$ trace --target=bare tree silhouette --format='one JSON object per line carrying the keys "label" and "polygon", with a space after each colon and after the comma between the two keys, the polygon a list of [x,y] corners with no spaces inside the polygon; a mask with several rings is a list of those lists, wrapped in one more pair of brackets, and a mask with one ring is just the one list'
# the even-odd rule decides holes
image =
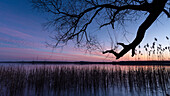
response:
{"label": "bare tree silhouette", "polygon": [[120,53],[115,52],[113,49],[109,50],[103,51],[103,54],[108,53],[112,53],[116,56],[116,60],[123,56],[130,50],[132,49],[132,56],[136,55],[135,54],[135,50],[136,46],[140,44],[140,43],[143,39],[146,31],[158,17],[161,13],[162,12],[163,12],[169,17],[170,17],[170,13],[167,11],[170,4],[170,0],[63,0],[32,0],[32,3],[33,7],[43,11],[44,12],[50,13],[50,15],[52,19],[47,23],[47,26],[55,26],[56,32],[57,30],[56,38],[57,42],[55,46],[57,46],[61,44],[67,44],[68,41],[76,39],[76,44],[80,44],[81,43],[85,40],[86,44],[89,48],[94,47],[96,47],[98,43],[94,43],[93,36],[92,38],[89,34],[88,36],[87,30],[89,26],[93,26],[92,22],[95,20],[100,21],[99,26],[99,28],[110,25],[111,25],[114,30],[114,27],[115,23],[119,23],[123,22],[127,20],[131,20],[139,16],[138,11],[142,14],[146,13],[150,13],[149,14],[144,22],[139,26],[136,37],[135,38],[130,44],[126,45],[123,43],[116,43],[124,48],[120,51]]}

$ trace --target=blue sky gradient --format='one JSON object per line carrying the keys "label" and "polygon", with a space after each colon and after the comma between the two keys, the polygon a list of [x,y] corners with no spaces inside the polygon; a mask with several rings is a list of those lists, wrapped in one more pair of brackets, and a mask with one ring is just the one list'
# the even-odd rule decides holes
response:
{"label": "blue sky gradient", "polygon": [[[31,4],[28,0],[0,0],[0,61],[15,60],[46,60],[69,61],[114,61],[115,59],[113,55],[112,54],[108,55],[104,55],[100,52],[96,52],[91,54],[87,53],[80,49],[75,49],[73,44],[72,42],[62,49],[61,48],[52,50],[54,49],[45,46],[45,42],[49,42],[52,41],[50,37],[53,33],[43,30],[42,24],[45,23],[48,15],[37,11],[32,9]],[[170,21],[166,16],[166,15],[162,13],[160,17],[158,19],[147,31],[144,39],[140,45],[142,46],[146,44],[147,43],[151,43],[154,41],[154,37],[158,38],[159,43],[160,43],[165,46],[169,44],[165,37],[168,36],[170,37]],[[127,23],[127,26],[125,27],[129,33],[126,34],[127,39],[131,42],[135,37],[137,30],[139,26],[145,18],[146,17],[143,17],[139,20],[135,22],[137,23]],[[105,29],[98,30],[94,30],[97,35],[98,33],[99,40],[106,43],[103,43],[104,47],[104,49],[108,49],[111,47],[108,34],[104,34],[107,32],[111,32],[114,30],[107,28],[103,28]],[[124,31],[120,29],[115,31],[114,36],[116,33],[117,41],[120,42],[124,42],[128,45],[128,42],[121,33]],[[135,60],[136,57],[130,57],[130,54],[125,54],[127,55],[120,59],[121,60]]]}

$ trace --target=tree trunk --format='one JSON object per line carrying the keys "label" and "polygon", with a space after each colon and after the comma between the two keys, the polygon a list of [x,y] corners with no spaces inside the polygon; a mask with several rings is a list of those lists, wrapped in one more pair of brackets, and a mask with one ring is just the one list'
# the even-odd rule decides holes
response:
{"label": "tree trunk", "polygon": [[123,43],[117,43],[120,45],[124,47],[124,49],[119,53],[114,52],[114,50],[108,50],[104,52],[103,53],[103,54],[108,53],[113,53],[116,57],[116,59],[118,59],[128,52],[131,48],[132,50],[132,56],[136,55],[135,54],[135,49],[138,44],[140,44],[140,43],[143,39],[146,31],[152,24],[157,18],[160,14],[162,11],[155,11],[154,13],[150,13],[149,15],[146,19],[140,26],[137,32],[136,38],[135,38],[133,42],[128,45],[124,45]]}

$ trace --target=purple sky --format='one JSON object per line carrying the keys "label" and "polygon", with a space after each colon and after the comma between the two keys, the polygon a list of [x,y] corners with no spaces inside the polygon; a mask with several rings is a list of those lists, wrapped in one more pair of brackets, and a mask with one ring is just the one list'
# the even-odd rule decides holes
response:
{"label": "purple sky", "polygon": [[[72,43],[62,49],[58,49],[46,48],[45,43],[45,42],[49,42],[52,40],[48,37],[52,35],[52,33],[50,32],[44,31],[42,26],[41,25],[46,22],[46,16],[41,13],[36,11],[31,8],[31,4],[26,0],[0,0],[0,61],[13,60],[47,60],[68,61],[110,61],[115,60],[114,56],[110,55],[102,55],[101,52],[96,52],[91,54],[87,53],[86,53],[80,49],[74,49]],[[144,39],[141,44],[142,45],[153,42],[154,41],[154,37],[158,38],[159,42],[160,43],[164,45],[170,44],[166,41],[165,36],[169,36],[170,38],[170,20],[164,15],[163,15],[148,29]],[[127,29],[130,33],[126,35],[128,40],[131,41],[134,39],[138,26],[141,24],[144,19],[143,17],[142,19],[138,20],[142,22],[139,22],[127,25]],[[104,45],[104,49],[106,49],[110,48],[109,37],[105,36],[105,37],[101,38],[101,40],[105,41]],[[123,30],[120,30],[115,33],[117,36],[118,41],[120,41],[125,42],[127,45],[128,43],[125,38],[122,39],[123,35],[122,37],[119,33]],[[102,37],[105,33],[102,31],[113,31],[109,29],[104,29],[102,30],[98,30],[100,31],[98,35],[100,37]],[[129,60],[127,59],[134,60],[135,58],[134,56],[133,58],[128,54],[123,58],[119,60]]]}

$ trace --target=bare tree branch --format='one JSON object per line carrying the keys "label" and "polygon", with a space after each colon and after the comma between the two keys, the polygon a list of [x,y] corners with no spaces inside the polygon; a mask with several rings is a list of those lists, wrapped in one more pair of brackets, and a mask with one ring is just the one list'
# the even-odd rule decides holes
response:
{"label": "bare tree branch", "polygon": [[48,22],[47,26],[53,26],[57,32],[56,36],[55,37],[56,41],[57,41],[55,46],[57,46],[60,44],[65,44],[70,40],[74,40],[76,37],[76,41],[78,45],[79,44],[84,40],[83,38],[85,38],[88,49],[95,49],[91,46],[98,48],[97,47],[94,43],[98,43],[91,37],[87,31],[88,27],[88,26],[92,25],[92,23],[94,20],[103,22],[99,24],[99,28],[101,28],[108,25],[111,25],[113,29],[115,28],[115,24],[119,23],[123,25],[126,20],[133,20],[135,16],[140,17],[137,13],[137,12],[144,11],[149,13],[149,14],[145,21],[139,26],[136,37],[133,42],[127,45],[123,43],[118,43],[119,46],[120,44],[123,48],[124,49],[120,51],[120,53],[115,52],[115,50],[107,50],[103,52],[103,54],[108,53],[113,53],[116,57],[118,59],[124,55],[130,50],[132,50],[132,56],[136,55],[135,54],[135,49],[138,44],[142,41],[146,32],[146,31],[156,19],[157,19],[161,12],[164,12],[170,19],[170,13],[166,10],[165,9],[170,5],[166,4],[169,0],[153,0],[151,3],[147,0],[32,0],[33,7],[48,13],[50,13],[50,16],[53,17],[50,22]]}
{"label": "bare tree branch", "polygon": [[163,12],[168,16],[166,17],[170,18],[170,13],[166,10],[164,8]]}

